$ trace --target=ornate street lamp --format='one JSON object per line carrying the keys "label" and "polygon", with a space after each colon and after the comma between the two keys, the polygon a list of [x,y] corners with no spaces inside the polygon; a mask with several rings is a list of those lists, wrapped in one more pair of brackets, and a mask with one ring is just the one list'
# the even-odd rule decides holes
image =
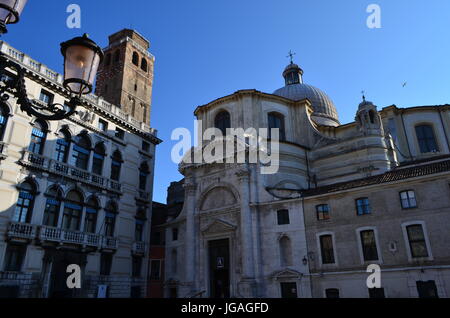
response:
{"label": "ornate street lamp", "polygon": [[21,14],[28,0],[2,0],[0,3],[0,33],[7,33],[6,24],[13,24],[18,22]]}
{"label": "ornate street lamp", "polygon": [[[98,67],[103,60],[104,54],[100,47],[85,34],[81,37],[77,37],[61,44],[61,52],[64,58],[64,79],[63,86],[69,93],[71,97],[69,102],[63,105],[58,103],[50,104],[44,104],[30,100],[27,96],[25,84],[25,75],[26,69],[19,64],[13,61],[3,53],[0,53],[0,70],[1,76],[0,95],[0,99],[4,101],[8,100],[11,94],[17,98],[17,102],[20,106],[21,110],[32,116],[47,120],[60,120],[69,117],[75,113],[77,106],[82,103],[81,96],[91,93]],[[6,24],[16,23],[19,19],[27,0],[0,0],[0,33],[7,33]],[[5,71],[7,69],[11,70],[15,73]]]}

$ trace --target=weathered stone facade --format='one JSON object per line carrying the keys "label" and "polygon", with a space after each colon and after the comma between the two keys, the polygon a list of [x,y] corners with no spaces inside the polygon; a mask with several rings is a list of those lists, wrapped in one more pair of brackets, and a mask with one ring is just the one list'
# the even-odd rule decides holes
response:
{"label": "weathered stone facade", "polygon": [[[450,119],[450,105],[400,109],[393,105],[380,111],[374,104],[365,100],[358,107],[354,122],[341,125],[332,101],[320,90],[302,83],[303,70],[291,63],[284,72],[286,86],[272,94],[251,90],[242,90],[197,108],[195,114],[200,121],[198,147],[192,150],[194,154],[204,151],[210,144],[200,138],[207,128],[279,128],[281,139],[279,148],[278,173],[262,174],[262,163],[226,164],[217,161],[210,163],[180,163],[180,171],[185,177],[185,200],[182,212],[166,223],[166,297],[370,297],[383,295],[388,297],[449,296],[450,250],[445,245],[449,234],[447,225],[449,216],[448,188],[450,173],[448,159],[450,152],[448,138]],[[382,289],[368,290],[366,268],[373,263],[381,265]],[[414,200],[418,206],[403,210],[398,206]]]}
{"label": "weathered stone facade", "polygon": [[[21,297],[99,297],[100,286],[105,286],[101,297],[145,297],[147,288],[148,254],[151,218],[155,146],[161,142],[157,137],[157,132],[148,125],[149,121],[143,122],[135,119],[120,108],[95,95],[86,95],[78,109],[78,114],[61,121],[46,122],[33,118],[22,112],[13,97],[1,103],[1,150],[0,172],[0,296]],[[1,41],[0,50],[26,69],[26,85],[29,97],[35,103],[55,102],[63,104],[70,97],[62,86],[62,76],[5,43]],[[70,290],[66,286],[67,265],[76,264],[81,268],[82,289]]]}
{"label": "weathered stone facade", "polygon": [[154,66],[155,58],[148,52],[150,45],[149,41],[134,30],[125,29],[114,34],[109,37],[109,46],[104,49],[105,55],[104,63],[100,65],[98,73],[96,89],[96,95],[101,96],[109,103],[119,106],[125,113],[130,115],[134,119],[149,125],[150,123],[151,104],[154,72]]}

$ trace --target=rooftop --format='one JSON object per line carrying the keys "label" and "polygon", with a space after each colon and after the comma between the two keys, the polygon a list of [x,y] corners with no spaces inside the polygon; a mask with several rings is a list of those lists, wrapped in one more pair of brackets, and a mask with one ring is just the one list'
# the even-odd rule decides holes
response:
{"label": "rooftop", "polygon": [[301,192],[303,197],[307,197],[337,192],[367,186],[393,182],[407,179],[441,173],[450,171],[450,156],[444,156],[445,159],[436,161],[437,158],[432,158],[433,162],[414,166],[403,167],[401,166],[393,170],[380,175],[339,183],[302,191]]}

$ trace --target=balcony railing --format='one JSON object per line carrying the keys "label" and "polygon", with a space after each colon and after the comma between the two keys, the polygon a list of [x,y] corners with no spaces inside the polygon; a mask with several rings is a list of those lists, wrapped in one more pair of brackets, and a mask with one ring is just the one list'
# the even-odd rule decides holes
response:
{"label": "balcony railing", "polygon": [[98,234],[74,231],[47,226],[40,226],[29,224],[12,222],[14,223],[10,223],[7,235],[12,239],[28,239],[30,240],[37,239],[42,242],[52,242],[64,244],[71,244],[92,247],[100,249],[107,249],[114,250],[118,249],[119,242],[117,238],[103,236]]}
{"label": "balcony railing", "polygon": [[39,239],[42,241],[46,241],[62,243],[73,244],[87,246],[96,247],[100,248],[101,235],[90,233],[66,230],[64,229],[45,226],[41,226],[39,233]]}
{"label": "balcony railing", "polygon": [[29,166],[50,172],[58,175],[63,176],[82,182],[105,189],[120,193],[121,191],[121,184],[105,177],[99,176],[90,172],[49,158],[29,151],[25,151],[22,161],[23,164]]}
{"label": "balcony railing", "polygon": [[34,225],[22,223],[16,223],[14,222],[9,224],[8,235],[9,238],[24,239],[28,239],[33,240],[36,236],[36,228]]}
{"label": "balcony railing", "polygon": [[146,246],[144,242],[134,242],[133,247],[133,253],[136,254],[145,254],[145,246]]}
{"label": "balcony railing", "polygon": [[102,237],[101,246],[102,249],[118,249],[118,244],[119,242],[117,238],[109,237]]}

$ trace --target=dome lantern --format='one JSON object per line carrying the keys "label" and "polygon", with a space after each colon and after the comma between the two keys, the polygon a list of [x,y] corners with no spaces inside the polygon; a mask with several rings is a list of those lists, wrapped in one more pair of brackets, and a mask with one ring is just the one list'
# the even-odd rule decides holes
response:
{"label": "dome lantern", "polygon": [[275,91],[273,94],[279,96],[292,100],[297,101],[304,99],[307,99],[311,102],[313,110],[312,119],[318,124],[326,126],[336,126],[340,125],[336,108],[334,104],[327,94],[315,87],[310,85],[304,84],[302,78],[303,74],[303,70],[291,60],[291,63],[284,69],[283,76],[285,80],[285,86]]}
{"label": "dome lantern", "polygon": [[285,69],[283,73],[283,78],[284,76],[286,87],[287,85],[302,84],[303,82],[303,78],[302,80],[303,72],[303,71],[298,65],[291,62]]}

